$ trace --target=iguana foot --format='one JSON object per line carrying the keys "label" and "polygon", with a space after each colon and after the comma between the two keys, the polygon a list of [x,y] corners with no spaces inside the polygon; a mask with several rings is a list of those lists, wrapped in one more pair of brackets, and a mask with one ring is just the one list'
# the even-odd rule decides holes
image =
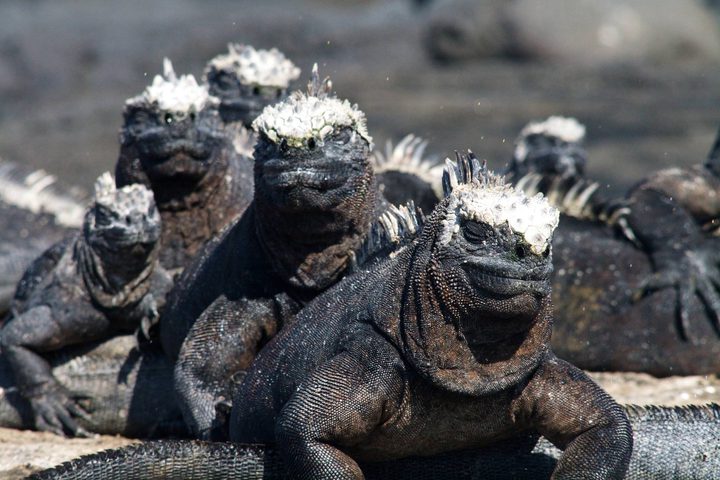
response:
{"label": "iguana foot", "polygon": [[69,436],[87,438],[94,436],[76,422],[77,417],[90,421],[89,413],[78,403],[79,398],[73,398],[66,389],[58,385],[54,385],[40,393],[33,395],[29,399],[34,416],[35,427],[40,431],[48,431],[61,436]]}
{"label": "iguana foot", "polygon": [[689,249],[667,261],[657,260],[658,270],[644,279],[634,294],[634,300],[637,301],[653,292],[667,288],[674,288],[677,292],[676,307],[679,333],[683,339],[693,341],[690,334],[689,306],[694,295],[698,296],[705,306],[707,310],[716,333],[720,336],[720,267],[720,254],[715,243],[707,241],[699,248]]}

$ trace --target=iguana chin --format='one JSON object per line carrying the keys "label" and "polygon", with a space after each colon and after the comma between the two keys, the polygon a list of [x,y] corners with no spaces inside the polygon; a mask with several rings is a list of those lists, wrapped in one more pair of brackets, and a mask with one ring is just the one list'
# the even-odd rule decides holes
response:
{"label": "iguana chin", "polygon": [[218,405],[230,404],[230,383],[239,379],[268,340],[291,321],[303,305],[338,281],[355,266],[356,254],[369,231],[371,223],[386,207],[377,190],[369,157],[371,142],[364,115],[356,106],[329,94],[330,81],[321,82],[316,68],[307,94],[297,92],[281,103],[267,107],[254,123],[258,136],[255,152],[255,197],[249,209],[220,236],[211,242],[188,271],[181,277],[169,298],[169,307],[162,319],[160,331],[163,348],[176,363],[176,390],[187,420],[193,431],[201,437],[224,438],[222,416],[215,410]]}
{"label": "iguana chin", "polygon": [[443,181],[446,198],[436,208],[414,242],[365,271],[349,277],[302,309],[297,318],[262,350],[234,394],[230,434],[234,442],[276,444],[292,479],[364,479],[359,462],[386,461],[486,446],[529,432],[539,432],[564,451],[553,472],[553,478],[622,478],[627,469],[632,447],[632,432],[623,410],[580,370],[554,356],[549,347],[552,319],[550,296],[551,240],[559,215],[541,196],[528,198],[482,168],[472,153],[447,166]]}
{"label": "iguana chin", "polygon": [[714,227],[720,214],[718,167],[718,140],[704,164],[685,169],[672,168],[658,171],[643,179],[623,197],[615,198],[606,194],[599,184],[584,176],[585,156],[571,154],[582,151],[584,128],[575,120],[552,117],[544,122],[534,122],[525,127],[518,138],[508,177],[529,195],[541,191],[564,213],[554,240],[557,254],[553,293],[556,308],[553,346],[560,355],[585,369],[642,371],[661,376],[716,373],[720,367],[720,341],[717,334],[717,321],[720,304],[717,289],[720,279],[717,266]]}
{"label": "iguana chin", "polygon": [[107,172],[96,181],[94,200],[85,215],[82,231],[60,244],[62,250],[52,268],[18,291],[11,310],[11,316],[0,332],[0,342],[3,354],[11,365],[20,392],[30,402],[36,428],[62,434],[82,435],[87,434],[72,417],[85,416],[83,410],[65,387],[57,382],[45,357],[47,353],[66,346],[88,343],[120,333],[141,329],[146,332],[157,319],[164,302],[164,295],[170,287],[171,279],[158,265],[160,218],[151,192],[139,184],[116,189],[112,176]]}
{"label": "iguana chin", "polygon": [[120,135],[120,155],[115,169],[118,187],[135,183],[144,184],[153,191],[163,222],[160,259],[162,266],[173,271],[181,270],[202,246],[245,210],[252,198],[252,159],[237,152],[234,147],[235,135],[226,129],[218,112],[219,100],[208,93],[208,87],[197,83],[192,75],[176,75],[169,60],[165,59],[163,76],[158,75],[143,93],[126,101],[123,116],[124,120]]}

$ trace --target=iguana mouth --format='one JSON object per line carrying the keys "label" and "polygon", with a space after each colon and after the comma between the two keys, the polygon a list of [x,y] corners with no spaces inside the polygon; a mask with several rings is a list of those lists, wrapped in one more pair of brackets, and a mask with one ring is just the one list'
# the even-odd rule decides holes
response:
{"label": "iguana mouth", "polygon": [[154,148],[150,148],[150,153],[155,160],[166,161],[178,156],[182,156],[194,160],[201,160],[205,159],[210,155],[210,151],[202,142],[180,139],[163,143]]}
{"label": "iguana mouth", "polygon": [[552,263],[546,262],[532,268],[507,262],[501,260],[483,257],[469,260],[462,265],[476,284],[484,290],[504,296],[515,296],[525,293],[529,293],[543,296],[550,293],[550,275],[552,271]]}
{"label": "iguana mouth", "polygon": [[263,163],[263,176],[266,184],[272,187],[290,189],[298,187],[312,188],[318,190],[330,190],[341,187],[346,183],[348,176],[341,173],[344,167],[336,164],[339,162],[324,162],[320,165],[288,165],[289,162],[281,160],[271,160]]}

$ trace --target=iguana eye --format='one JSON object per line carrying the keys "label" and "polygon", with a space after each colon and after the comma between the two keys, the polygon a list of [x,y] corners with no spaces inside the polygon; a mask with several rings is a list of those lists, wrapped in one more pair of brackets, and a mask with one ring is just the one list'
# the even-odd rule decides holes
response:
{"label": "iguana eye", "polygon": [[515,253],[517,257],[521,259],[526,257],[527,256],[529,252],[527,247],[526,246],[522,244],[518,244],[515,248]]}
{"label": "iguana eye", "polygon": [[236,85],[235,79],[226,73],[221,73],[215,77],[213,84],[214,87],[222,91],[226,91],[234,89]]}
{"label": "iguana eye", "polygon": [[476,244],[481,244],[489,238],[493,233],[493,229],[489,226],[483,223],[472,221],[467,221],[462,228],[465,239],[471,243]]}
{"label": "iguana eye", "polygon": [[333,136],[333,141],[339,144],[347,144],[350,140],[352,136],[351,131],[346,128],[341,130]]}
{"label": "iguana eye", "polygon": [[260,95],[261,91],[259,87],[260,86],[255,86],[254,88],[253,86],[252,93],[253,95],[258,96]]}

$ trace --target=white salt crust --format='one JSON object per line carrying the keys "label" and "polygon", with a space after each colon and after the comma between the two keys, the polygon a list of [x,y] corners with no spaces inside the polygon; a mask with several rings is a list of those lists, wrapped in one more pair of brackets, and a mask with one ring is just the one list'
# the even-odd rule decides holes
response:
{"label": "white salt crust", "polygon": [[206,67],[205,76],[211,68],[232,72],[243,85],[254,85],[283,88],[288,88],[291,82],[298,78],[301,71],[275,47],[269,50],[255,48],[247,45],[229,43],[228,48],[228,53],[218,55],[211,60]]}
{"label": "white salt crust", "polygon": [[522,129],[520,136],[525,137],[534,134],[543,134],[547,136],[555,137],[567,142],[578,142],[583,140],[585,136],[586,130],[585,126],[572,117],[552,116],[541,122],[531,122]]}
{"label": "white salt crust", "polygon": [[302,146],[305,140],[313,138],[322,143],[327,135],[331,134],[336,128],[347,127],[352,128],[372,145],[372,140],[367,131],[365,115],[355,105],[351,105],[349,101],[330,97],[319,98],[315,96],[310,96],[296,91],[286,100],[278,104],[267,106],[253,124],[254,131],[263,132],[272,141],[277,143],[284,138],[290,146],[297,147]]}
{"label": "white salt crust", "polygon": [[147,212],[154,203],[154,197],[151,190],[141,184],[133,184],[124,186],[119,189],[116,188],[115,180],[110,172],[104,172],[96,181],[94,187],[95,191],[94,200],[95,203],[104,205],[122,214],[137,211]]}
{"label": "white salt crust", "polygon": [[126,105],[151,104],[156,103],[160,110],[176,113],[188,113],[192,111],[201,111],[208,103],[216,104],[220,101],[208,93],[208,86],[199,84],[193,75],[183,75],[179,77],[175,74],[172,64],[166,57],[163,62],[163,75],[155,75],[152,84],[147,87],[143,93],[126,101]]}
{"label": "white salt crust", "polygon": [[457,178],[451,174],[452,190],[449,196],[450,201],[443,224],[440,242],[447,245],[459,231],[462,220],[471,220],[484,223],[494,227],[506,225],[514,232],[521,235],[533,253],[540,255],[549,246],[553,233],[559,222],[559,211],[554,207],[539,193],[532,197],[527,197],[523,192],[503,183],[499,177],[493,177],[488,183],[484,184],[477,180],[471,183],[457,183]]}
{"label": "white salt crust", "polygon": [[534,134],[540,134],[550,137],[554,137],[566,142],[571,143],[581,142],[585,139],[586,130],[585,126],[572,117],[550,116],[546,120],[539,122],[531,122],[522,129],[517,139],[514,154],[515,159],[522,161],[527,157],[528,149],[526,142],[527,137]]}

